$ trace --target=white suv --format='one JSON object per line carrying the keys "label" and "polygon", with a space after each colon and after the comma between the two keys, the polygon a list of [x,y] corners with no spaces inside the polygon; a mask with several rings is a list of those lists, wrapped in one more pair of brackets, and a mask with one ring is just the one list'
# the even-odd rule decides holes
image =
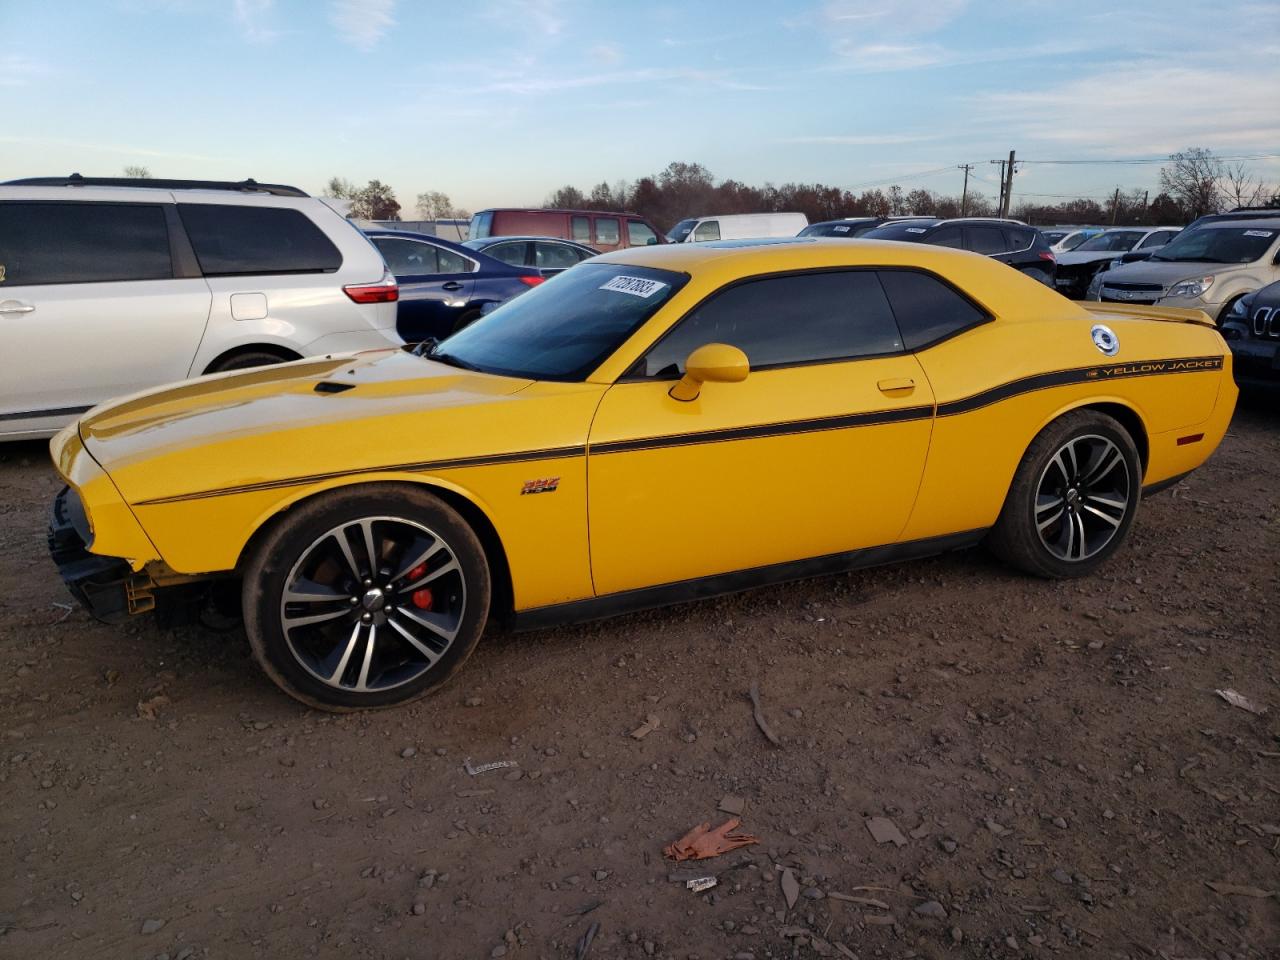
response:
{"label": "white suv", "polygon": [[86,178],[75,176],[11,181],[0,185],[0,440],[49,436],[90,407],[116,397],[188,377],[320,355],[400,345],[395,329],[398,289],[379,252],[357,228],[324,202],[294,188],[268,184]]}

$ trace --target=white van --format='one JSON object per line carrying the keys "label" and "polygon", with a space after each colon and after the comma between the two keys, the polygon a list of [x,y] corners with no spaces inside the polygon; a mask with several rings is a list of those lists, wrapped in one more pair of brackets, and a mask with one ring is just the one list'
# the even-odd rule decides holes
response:
{"label": "white van", "polygon": [[671,242],[696,242],[726,239],[752,239],[772,237],[793,237],[809,224],[807,218],[803,213],[763,213],[759,214],[735,214],[685,219],[677,224],[667,235]]}

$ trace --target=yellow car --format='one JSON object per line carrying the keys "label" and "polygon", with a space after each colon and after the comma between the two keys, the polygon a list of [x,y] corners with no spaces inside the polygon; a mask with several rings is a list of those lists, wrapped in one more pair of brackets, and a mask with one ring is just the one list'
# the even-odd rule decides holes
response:
{"label": "yellow car", "polygon": [[437,345],[317,359],[200,379],[100,406],[52,441],[53,460],[69,486],[55,502],[50,548],[73,592],[99,617],[128,617],[202,581],[235,590],[261,668],[288,693],[310,705],[339,710],[399,704],[438,686],[466,660],[491,617],[528,627],[597,616],[987,543],[1016,567],[1049,578],[1089,574],[1122,544],[1143,497],[1203,464],[1224,435],[1237,398],[1225,341],[1198,311],[1074,303],[986,256],[916,244],[805,239],[639,247],[577,265]]}

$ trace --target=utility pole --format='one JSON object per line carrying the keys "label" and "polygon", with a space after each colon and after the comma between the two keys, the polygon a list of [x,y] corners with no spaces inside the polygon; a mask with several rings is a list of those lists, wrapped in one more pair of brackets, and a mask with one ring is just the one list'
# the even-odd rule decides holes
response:
{"label": "utility pole", "polygon": [[1117,217],[1118,211],[1120,192],[1120,188],[1117,187],[1114,194],[1113,199],[1111,215],[1111,224],[1115,225]]}
{"label": "utility pole", "polygon": [[1011,149],[1007,163],[1007,185],[1004,190],[1004,204],[1001,216],[1007,218],[1011,210],[1011,200],[1013,179],[1015,170],[1015,151]]}
{"label": "utility pole", "polygon": [[1000,194],[997,206],[997,213],[999,216],[999,211],[1003,209],[1006,183],[1005,165],[1006,161],[1002,160],[991,160],[990,163],[994,165],[997,164],[1000,166],[1000,178],[999,182]]}
{"label": "utility pole", "polygon": [[964,172],[964,182],[962,190],[962,195],[960,212],[960,216],[963,217],[967,215],[967,187],[970,171],[973,165],[967,163],[959,166]]}

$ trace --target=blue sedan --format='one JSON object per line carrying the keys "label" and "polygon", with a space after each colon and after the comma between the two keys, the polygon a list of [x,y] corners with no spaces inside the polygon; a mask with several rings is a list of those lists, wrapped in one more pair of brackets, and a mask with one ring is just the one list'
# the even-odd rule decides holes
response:
{"label": "blue sedan", "polygon": [[543,282],[545,278],[538,270],[505,263],[481,252],[438,237],[402,231],[384,230],[366,232],[370,239],[382,254],[388,267],[399,283],[397,331],[406,342],[413,343],[432,338],[443,339],[478,318],[485,310],[514,297]]}

